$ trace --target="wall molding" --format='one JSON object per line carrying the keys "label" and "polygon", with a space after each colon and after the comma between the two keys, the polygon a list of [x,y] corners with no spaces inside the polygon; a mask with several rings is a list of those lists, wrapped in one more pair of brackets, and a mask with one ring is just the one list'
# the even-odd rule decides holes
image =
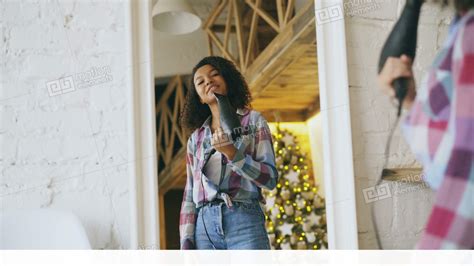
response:
{"label": "wall molding", "polygon": [[[315,0],[316,29],[321,100],[321,114],[323,133],[324,173],[329,249],[358,249],[358,242],[354,175],[348,81],[345,30],[343,12],[339,19],[323,24],[318,17],[319,11],[338,6],[343,11],[343,0]],[[128,112],[130,177],[131,239],[130,248],[154,248],[159,249],[159,224],[156,152],[156,135],[154,93],[154,87],[151,15],[151,0],[134,1],[129,0],[127,12],[128,42],[130,54]]]}
{"label": "wall molding", "polygon": [[315,0],[315,14],[320,90],[320,96],[323,136],[324,177],[328,236],[329,249],[358,249],[358,242],[354,172],[353,161],[349,90],[348,79],[346,45],[343,0]]}
{"label": "wall molding", "polygon": [[130,52],[128,73],[129,79],[127,100],[128,106],[128,127],[130,192],[130,249],[160,249],[158,199],[158,185],[156,155],[156,122],[153,63],[151,0],[129,0],[126,10],[128,40],[127,45]]}

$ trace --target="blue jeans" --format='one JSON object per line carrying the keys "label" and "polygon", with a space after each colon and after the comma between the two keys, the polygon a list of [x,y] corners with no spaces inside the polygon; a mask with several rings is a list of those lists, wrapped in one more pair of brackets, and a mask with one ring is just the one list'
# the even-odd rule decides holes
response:
{"label": "blue jeans", "polygon": [[209,203],[199,208],[195,231],[195,241],[197,249],[271,249],[265,225],[265,216],[259,205],[258,201],[250,203],[237,202],[233,201],[233,206],[229,209],[224,202],[215,202]]}

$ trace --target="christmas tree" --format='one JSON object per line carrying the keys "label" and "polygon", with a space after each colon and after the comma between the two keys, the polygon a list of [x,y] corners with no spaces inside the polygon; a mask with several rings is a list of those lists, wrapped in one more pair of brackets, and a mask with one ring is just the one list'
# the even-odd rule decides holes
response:
{"label": "christmas tree", "polygon": [[273,249],[327,249],[327,234],[325,212],[324,199],[318,195],[318,187],[314,185],[314,180],[311,173],[308,169],[308,163],[305,154],[301,152],[295,136],[287,130],[283,130],[278,126],[275,134],[273,135],[275,154],[276,152],[276,165],[279,172],[279,181],[275,189],[271,191],[265,191],[264,194],[267,202],[266,207],[266,226],[271,244]]}

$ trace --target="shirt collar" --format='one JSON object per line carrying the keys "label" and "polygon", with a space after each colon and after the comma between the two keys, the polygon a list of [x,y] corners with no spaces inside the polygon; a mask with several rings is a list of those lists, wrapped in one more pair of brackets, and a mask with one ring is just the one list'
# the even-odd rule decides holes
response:
{"label": "shirt collar", "polygon": [[[244,116],[248,114],[250,110],[246,108],[238,108],[237,107],[236,112],[239,116]],[[205,129],[206,127],[209,128],[210,123],[212,115],[210,115],[205,121],[202,125],[200,129]]]}

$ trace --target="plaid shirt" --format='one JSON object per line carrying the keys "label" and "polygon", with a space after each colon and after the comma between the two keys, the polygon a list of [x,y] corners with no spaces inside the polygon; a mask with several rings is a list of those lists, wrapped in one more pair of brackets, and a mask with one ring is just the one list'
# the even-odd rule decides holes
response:
{"label": "plaid shirt", "polygon": [[242,130],[248,134],[236,140],[234,145],[237,149],[234,159],[230,161],[223,154],[222,158],[223,168],[223,175],[219,186],[213,183],[202,171],[205,160],[212,149],[210,142],[212,135],[210,126],[211,116],[206,120],[200,128],[195,130],[188,140],[186,160],[187,178],[180,215],[180,239],[181,249],[195,249],[194,234],[197,215],[197,209],[204,205],[205,203],[224,196],[229,196],[232,201],[248,201],[254,199],[259,200],[261,204],[266,204],[261,192],[262,187],[271,191],[277,185],[278,172],[275,166],[275,157],[272,138],[267,122],[259,112],[246,109],[238,109],[237,113],[241,122]]}
{"label": "plaid shirt", "polygon": [[434,204],[426,227],[416,247],[420,249],[467,249],[474,248],[474,209],[473,205],[474,177],[474,41],[474,9],[461,17],[457,17],[450,29],[450,33],[444,46],[436,58],[424,81],[419,89],[413,106],[402,125],[403,132],[411,148],[424,166],[424,177],[426,182],[437,191]]}

